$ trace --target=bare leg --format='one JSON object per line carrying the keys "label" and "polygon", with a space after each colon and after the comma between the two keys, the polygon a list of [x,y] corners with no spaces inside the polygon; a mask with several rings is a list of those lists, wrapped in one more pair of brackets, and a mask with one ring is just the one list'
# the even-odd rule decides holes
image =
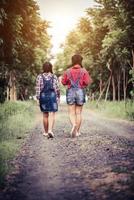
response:
{"label": "bare leg", "polygon": [[48,133],[48,113],[46,112],[47,113],[43,113],[43,124],[45,133]]}
{"label": "bare leg", "polygon": [[72,126],[76,126],[76,113],[75,109],[76,111],[76,106],[74,105],[68,105],[68,108],[70,121],[72,125]]}
{"label": "bare leg", "polygon": [[76,106],[76,118],[77,130],[78,134],[80,132],[80,128],[82,120],[82,114],[81,116],[83,106]]}
{"label": "bare leg", "polygon": [[68,108],[70,121],[72,125],[71,136],[74,137],[76,136],[76,128],[77,128],[76,124],[77,126],[76,121],[76,105],[68,105]]}
{"label": "bare leg", "polygon": [[48,127],[49,132],[53,132],[53,129],[55,121],[55,112],[50,112],[49,115],[49,129]]}

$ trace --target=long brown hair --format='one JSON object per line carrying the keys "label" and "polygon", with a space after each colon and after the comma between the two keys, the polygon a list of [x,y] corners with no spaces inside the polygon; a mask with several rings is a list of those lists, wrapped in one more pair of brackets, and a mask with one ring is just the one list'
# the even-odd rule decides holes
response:
{"label": "long brown hair", "polygon": [[53,68],[52,64],[49,62],[45,62],[43,65],[43,73],[50,73],[48,72],[53,73],[52,67]]}

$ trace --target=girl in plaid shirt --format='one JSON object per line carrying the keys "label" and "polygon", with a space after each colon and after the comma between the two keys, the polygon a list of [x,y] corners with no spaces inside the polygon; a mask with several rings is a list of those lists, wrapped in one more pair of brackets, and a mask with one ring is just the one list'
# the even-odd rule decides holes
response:
{"label": "girl in plaid shirt", "polygon": [[[55,113],[58,109],[58,103],[60,98],[60,94],[59,83],[57,76],[53,74],[52,67],[53,67],[51,63],[49,62],[45,62],[43,66],[43,73],[38,75],[36,81],[36,96],[38,103],[39,106],[40,104],[40,108],[43,113],[43,119],[44,131],[46,131],[42,134],[45,136],[48,136],[48,138],[52,138],[54,137],[53,130],[55,118]],[[50,91],[46,93],[45,90],[47,89],[49,88],[51,89]],[[50,87],[51,85],[51,88]]]}

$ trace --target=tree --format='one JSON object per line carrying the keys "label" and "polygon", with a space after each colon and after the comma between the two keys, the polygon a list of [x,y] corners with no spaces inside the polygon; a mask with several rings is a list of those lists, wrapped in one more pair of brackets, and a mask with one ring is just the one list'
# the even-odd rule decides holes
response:
{"label": "tree", "polygon": [[114,0],[96,0],[97,4],[96,8],[90,8],[86,10],[87,14],[85,18],[81,18],[77,26],[67,37],[65,42],[63,46],[63,53],[58,54],[56,65],[58,70],[59,65],[63,70],[68,66],[68,61],[74,53],[78,53],[82,54],[85,59],[84,64],[91,74],[93,79],[93,83],[90,89],[91,93],[95,93],[96,98],[103,98],[113,100],[119,100],[123,99],[130,98],[130,92],[133,93],[132,91],[134,86],[133,76],[134,66],[134,35],[133,31],[134,25],[134,7],[133,0],[128,1]]}
{"label": "tree", "polygon": [[[1,21],[0,28],[0,57],[1,77],[5,77],[4,88],[7,87],[7,99],[14,100],[17,98],[17,95],[22,96],[20,94],[23,89],[29,90],[35,79],[36,74],[40,71],[42,63],[45,58],[49,56],[48,54],[50,46],[50,37],[47,32],[49,26],[48,22],[41,19],[39,15],[39,8],[37,4],[34,0],[23,0],[25,1],[17,0],[18,1],[10,0],[0,1],[0,8],[1,12],[0,17]],[[27,81],[30,85],[26,84]],[[14,95],[11,94],[14,93]]]}

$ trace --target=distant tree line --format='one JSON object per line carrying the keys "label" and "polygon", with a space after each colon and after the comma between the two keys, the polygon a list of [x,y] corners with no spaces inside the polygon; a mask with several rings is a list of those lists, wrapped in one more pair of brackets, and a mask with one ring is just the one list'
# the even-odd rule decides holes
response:
{"label": "distant tree line", "polygon": [[35,80],[36,75],[41,69],[42,64],[47,57],[48,57],[51,45],[50,44],[50,37],[47,32],[49,25],[47,21],[41,19],[39,12],[39,8],[35,0],[1,0],[0,3],[0,102],[4,102],[6,100],[12,100],[21,99],[23,100],[28,98],[30,94],[34,94],[34,90]]}
{"label": "distant tree line", "polygon": [[89,71],[92,77],[93,81],[92,85],[88,88],[90,97],[100,100],[102,98],[106,100],[118,100],[118,101],[129,98],[134,98],[134,0],[96,0],[97,5],[93,8],[88,8],[86,11],[86,16],[80,19],[78,23],[76,28],[71,31],[68,35],[64,44],[60,45],[64,52],[57,54],[57,60],[55,64],[55,71],[60,75],[70,64],[70,59],[73,54],[76,53],[82,54],[84,58],[84,62],[83,64]]}

